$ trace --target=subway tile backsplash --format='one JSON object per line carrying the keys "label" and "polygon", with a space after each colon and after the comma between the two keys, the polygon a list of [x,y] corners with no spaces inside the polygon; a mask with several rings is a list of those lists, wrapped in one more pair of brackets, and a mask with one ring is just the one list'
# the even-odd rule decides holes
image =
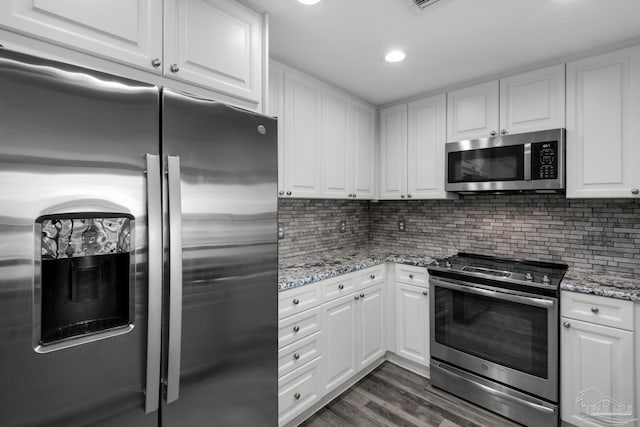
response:
{"label": "subway tile backsplash", "polygon": [[[280,256],[284,257],[370,243],[392,247],[413,248],[433,254],[448,254],[463,251],[517,258],[568,263],[572,267],[625,276],[640,275],[640,199],[567,199],[562,195],[480,195],[465,197],[459,200],[365,201],[280,199],[280,221],[286,224],[286,238],[280,242]],[[347,233],[338,233],[338,223],[341,218],[347,220]],[[401,218],[405,222],[406,232],[398,232],[398,222]]]}

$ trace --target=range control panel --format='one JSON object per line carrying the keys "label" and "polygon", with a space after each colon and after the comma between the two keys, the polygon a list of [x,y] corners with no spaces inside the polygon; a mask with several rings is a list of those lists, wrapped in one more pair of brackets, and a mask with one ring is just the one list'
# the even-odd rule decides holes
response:
{"label": "range control panel", "polygon": [[531,179],[533,180],[558,179],[558,161],[559,157],[557,141],[531,143]]}

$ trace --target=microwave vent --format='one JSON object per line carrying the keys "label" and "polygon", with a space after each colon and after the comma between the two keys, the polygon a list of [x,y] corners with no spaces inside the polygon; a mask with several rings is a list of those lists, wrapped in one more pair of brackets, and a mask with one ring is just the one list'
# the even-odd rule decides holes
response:
{"label": "microwave vent", "polygon": [[405,0],[407,3],[411,5],[415,12],[419,14],[423,13],[426,8],[431,5],[432,5],[440,0]]}

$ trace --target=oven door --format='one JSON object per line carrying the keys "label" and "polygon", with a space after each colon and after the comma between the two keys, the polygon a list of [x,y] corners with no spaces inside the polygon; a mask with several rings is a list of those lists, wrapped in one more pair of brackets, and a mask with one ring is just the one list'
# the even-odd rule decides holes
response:
{"label": "oven door", "polygon": [[432,357],[517,389],[557,403],[558,347],[558,307],[557,298],[503,289],[449,279],[430,277],[431,292],[430,347]]}

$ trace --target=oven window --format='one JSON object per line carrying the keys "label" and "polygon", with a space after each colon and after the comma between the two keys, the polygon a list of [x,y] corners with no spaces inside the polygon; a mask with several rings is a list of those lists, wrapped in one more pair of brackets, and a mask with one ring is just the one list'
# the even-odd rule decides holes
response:
{"label": "oven window", "polygon": [[548,318],[546,309],[462,292],[439,287],[435,287],[435,339],[438,343],[501,365],[542,378],[548,378]]}
{"label": "oven window", "polygon": [[509,146],[463,151],[452,152],[448,154],[448,183],[474,182],[501,181],[524,180],[524,145]]}

